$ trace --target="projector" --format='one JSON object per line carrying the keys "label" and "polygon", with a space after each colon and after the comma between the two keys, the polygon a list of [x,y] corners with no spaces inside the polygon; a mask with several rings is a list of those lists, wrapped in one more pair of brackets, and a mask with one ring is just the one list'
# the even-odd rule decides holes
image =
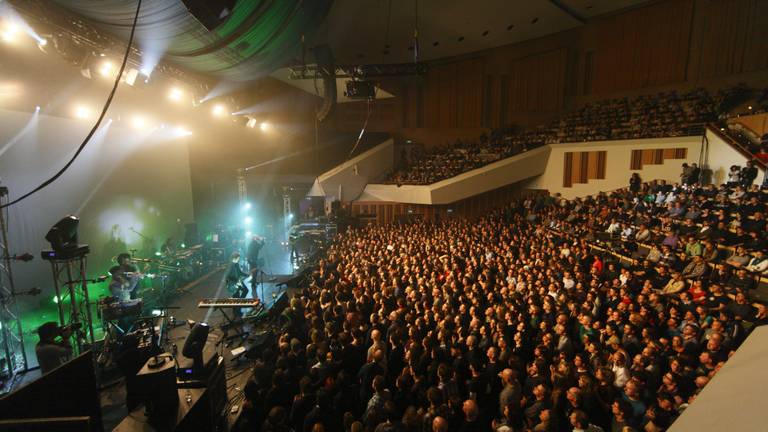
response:
{"label": "projector", "polygon": [[373,82],[361,80],[348,80],[346,83],[346,87],[345,96],[351,99],[364,100],[375,99],[375,87]]}

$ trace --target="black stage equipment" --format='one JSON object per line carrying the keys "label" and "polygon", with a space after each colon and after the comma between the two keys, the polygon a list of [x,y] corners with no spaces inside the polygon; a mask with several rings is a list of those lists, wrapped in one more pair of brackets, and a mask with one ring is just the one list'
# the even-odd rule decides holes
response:
{"label": "black stage equipment", "polygon": [[57,252],[60,252],[77,248],[78,236],[77,232],[79,223],[79,219],[75,216],[69,215],[58,221],[48,232],[45,237],[46,240],[50,242],[52,249]]}
{"label": "black stage equipment", "polygon": [[193,368],[196,370],[200,370],[203,366],[203,351],[211,328],[205,323],[197,323],[192,329],[185,342],[182,352],[184,356],[193,360]]}
{"label": "black stage equipment", "polygon": [[323,122],[331,112],[335,106],[337,101],[337,93],[335,71],[335,60],[330,47],[326,44],[314,48],[314,54],[317,65],[317,72],[323,81],[323,94],[324,98],[322,104],[317,111],[316,116],[318,122]]}
{"label": "black stage equipment", "polygon": [[[0,419],[6,422],[0,425],[0,430],[38,430],[31,426],[27,428],[27,420],[52,420],[57,421],[62,418],[71,418],[80,417],[80,420],[72,420],[73,424],[82,425],[87,422],[85,429],[70,429],[55,427],[47,430],[87,430],[93,432],[103,431],[99,396],[93,364],[93,357],[91,351],[87,351],[79,356],[15,391],[0,398]],[[16,423],[19,427],[8,426],[19,420],[25,420]],[[84,422],[82,417],[88,418]]]}
{"label": "black stage equipment", "polygon": [[176,419],[177,410],[179,402],[176,380],[175,363],[171,354],[165,353],[148,359],[136,376],[136,390],[145,407],[148,420],[150,424],[162,430],[168,429]]}
{"label": "black stage equipment", "polygon": [[375,84],[369,81],[359,80],[348,80],[346,83],[346,90],[345,94],[349,99],[360,100],[368,100],[375,99]]}

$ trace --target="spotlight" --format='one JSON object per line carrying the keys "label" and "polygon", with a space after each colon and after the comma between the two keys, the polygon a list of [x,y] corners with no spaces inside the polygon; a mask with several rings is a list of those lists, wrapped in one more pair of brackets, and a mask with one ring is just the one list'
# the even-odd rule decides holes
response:
{"label": "spotlight", "polygon": [[57,252],[70,249],[77,248],[79,218],[70,215],[57,222],[48,232],[45,237],[46,240],[50,242],[52,249]]}
{"label": "spotlight", "polygon": [[101,64],[98,69],[99,74],[105,77],[107,77],[112,74],[112,72],[114,68],[114,64],[110,61],[106,60],[101,63]]}
{"label": "spotlight", "polygon": [[41,47],[43,47],[47,45],[47,39],[43,38],[42,38],[38,41],[38,45]]}
{"label": "spotlight", "polygon": [[83,106],[77,106],[75,109],[75,117],[81,119],[85,119],[89,117],[90,117],[90,111],[87,107]]}
{"label": "spotlight", "polygon": [[258,121],[256,119],[252,118],[251,118],[247,121],[246,126],[250,128],[254,128],[258,125]]}
{"label": "spotlight", "polygon": [[243,221],[246,226],[248,226],[252,224],[253,220],[250,216],[246,217],[245,217]]}
{"label": "spotlight", "polygon": [[137,116],[132,119],[131,124],[135,129],[142,129],[146,127],[146,120],[139,116]]}
{"label": "spotlight", "polygon": [[294,217],[293,213],[289,213],[288,216],[289,220],[294,218]]}
{"label": "spotlight", "polygon": [[243,209],[246,210],[250,210],[252,206],[251,203],[247,202],[243,205]]}
{"label": "spotlight", "polygon": [[262,122],[260,126],[260,130],[264,132],[266,132],[270,130],[271,129],[271,125],[270,124],[266,122]]}
{"label": "spotlight", "polygon": [[226,107],[222,104],[216,104],[212,109],[212,113],[213,115],[218,117],[223,116],[226,112]]}
{"label": "spotlight", "polygon": [[246,231],[245,235],[246,237],[247,238],[253,237],[252,236],[252,232],[250,231]]}
{"label": "spotlight", "polygon": [[35,108],[35,111],[38,112],[39,112],[41,108],[40,107],[38,104]]}
{"label": "spotlight", "polygon": [[152,70],[151,69],[147,67],[144,67],[140,69],[140,73],[146,77],[149,78],[152,72]]}
{"label": "spotlight", "polygon": [[176,133],[180,136],[187,136],[192,135],[192,132],[184,127],[182,126],[180,126],[176,128]]}
{"label": "spotlight", "polygon": [[168,98],[173,101],[177,102],[181,100],[184,94],[184,93],[180,88],[176,87],[172,87],[169,92],[168,94]]}
{"label": "spotlight", "polygon": [[0,33],[0,37],[3,41],[8,42],[12,42],[16,37],[19,31],[19,27],[14,23],[10,22],[6,22],[2,29]]}

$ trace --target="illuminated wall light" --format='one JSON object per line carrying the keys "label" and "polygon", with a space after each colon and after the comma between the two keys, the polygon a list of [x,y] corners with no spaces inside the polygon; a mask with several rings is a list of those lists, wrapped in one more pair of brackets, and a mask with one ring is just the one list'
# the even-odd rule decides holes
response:
{"label": "illuminated wall light", "polygon": [[176,102],[180,101],[183,97],[184,93],[180,88],[176,87],[172,87],[169,92],[168,94],[168,98],[173,101]]}
{"label": "illuminated wall light", "polygon": [[212,114],[215,116],[219,117],[225,115],[226,111],[227,111],[225,106],[221,104],[217,104],[213,106],[212,110]]}

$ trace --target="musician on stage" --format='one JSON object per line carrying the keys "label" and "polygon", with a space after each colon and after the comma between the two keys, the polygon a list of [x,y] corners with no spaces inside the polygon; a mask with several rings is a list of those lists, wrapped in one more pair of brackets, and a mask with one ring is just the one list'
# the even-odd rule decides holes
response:
{"label": "musician on stage", "polygon": [[[239,252],[234,252],[231,256],[229,268],[225,276],[225,281],[230,297],[237,298],[246,298],[248,294],[248,289],[243,280],[248,277],[248,273],[243,271],[240,265],[240,256]],[[240,308],[235,308],[233,312],[235,316],[242,316],[242,312]]]}
{"label": "musician on stage", "polygon": [[125,301],[136,298],[136,293],[139,279],[141,278],[138,268],[132,262],[131,255],[127,253],[121,253],[116,257],[117,265],[112,267],[109,272],[112,277],[109,287],[113,297],[117,298],[121,301]]}
{"label": "musician on stage", "polygon": [[255,270],[259,269],[259,254],[265,243],[265,239],[259,236],[254,235],[251,240],[247,248],[247,259],[250,269],[251,275],[255,278]]}

